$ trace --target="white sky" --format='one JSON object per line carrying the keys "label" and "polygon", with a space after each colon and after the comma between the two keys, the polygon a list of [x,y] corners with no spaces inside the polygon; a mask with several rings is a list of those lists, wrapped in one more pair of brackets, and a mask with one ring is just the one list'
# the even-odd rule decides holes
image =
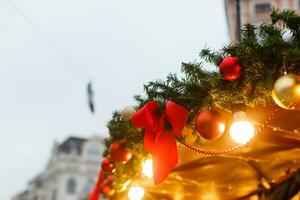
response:
{"label": "white sky", "polygon": [[[24,189],[27,182],[45,167],[54,140],[62,140],[72,134],[85,137],[95,134],[107,135],[105,126],[113,111],[134,103],[132,96],[136,94],[141,94],[143,90],[143,83],[157,79],[162,79],[170,72],[178,72],[182,61],[188,62],[198,59],[198,54],[205,45],[214,48],[220,48],[228,42],[223,0],[87,0],[0,0],[0,132],[1,136],[0,145],[0,200],[9,200],[15,193]],[[86,101],[86,83],[91,77],[94,81],[95,85],[97,115],[93,116],[89,113]],[[13,2],[17,9],[12,6],[9,1]]]}

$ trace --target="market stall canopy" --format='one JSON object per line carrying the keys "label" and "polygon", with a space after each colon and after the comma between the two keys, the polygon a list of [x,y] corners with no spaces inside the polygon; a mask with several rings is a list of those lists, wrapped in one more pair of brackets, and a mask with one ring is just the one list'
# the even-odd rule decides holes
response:
{"label": "market stall canopy", "polygon": [[[287,187],[298,192],[300,186],[298,178],[297,171],[300,167],[300,135],[298,131],[300,128],[300,112],[281,110],[274,118],[272,123],[264,128],[250,144],[238,150],[228,154],[215,156],[203,156],[197,153],[193,152],[181,145],[179,147],[179,153],[180,163],[169,176],[167,180],[156,187],[151,180],[143,180],[142,185],[146,191],[144,199],[164,199],[181,200],[185,199],[214,200],[220,199],[224,200],[229,199],[257,199],[259,195],[264,195],[269,199],[284,199],[288,194],[279,191],[283,187]],[[269,108],[249,109],[247,112],[251,118],[261,123],[272,113],[274,107],[267,107]],[[210,141],[204,142],[203,146],[207,149],[218,149],[227,148],[232,144],[228,139],[228,132],[223,137],[216,141]],[[298,181],[298,190],[290,185]],[[285,132],[279,130],[289,130]],[[290,191],[291,195],[294,191]]]}

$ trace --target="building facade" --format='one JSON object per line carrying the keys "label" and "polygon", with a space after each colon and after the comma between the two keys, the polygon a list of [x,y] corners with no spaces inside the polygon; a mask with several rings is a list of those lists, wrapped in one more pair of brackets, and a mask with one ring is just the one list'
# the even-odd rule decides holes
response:
{"label": "building facade", "polygon": [[96,181],[100,164],[102,153],[104,148],[102,138],[94,137],[87,139],[75,137],[71,137],[60,144],[59,143],[55,143],[47,166],[45,170],[28,183],[26,190],[16,195],[12,200],[86,200]]}
{"label": "building facade", "polygon": [[[287,9],[291,10],[300,11],[300,0],[240,0],[241,24],[252,23],[250,24],[258,25],[269,20],[270,18],[270,13],[273,7],[280,9]],[[228,29],[231,40],[237,40],[237,19],[236,4],[236,0],[225,0],[225,7]]]}

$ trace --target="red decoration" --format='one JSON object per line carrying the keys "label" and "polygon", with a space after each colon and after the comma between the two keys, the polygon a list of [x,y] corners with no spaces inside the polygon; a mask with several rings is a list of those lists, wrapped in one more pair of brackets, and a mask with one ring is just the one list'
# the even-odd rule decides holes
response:
{"label": "red decoration", "polygon": [[201,112],[197,118],[195,125],[195,129],[196,129],[199,135],[206,139],[213,140],[218,138],[222,135],[225,130],[225,120],[223,116],[218,112],[214,110],[208,110]]}
{"label": "red decoration", "polygon": [[108,185],[104,184],[102,185],[101,185],[99,189],[101,195],[102,193],[105,197],[106,196],[112,191],[112,188]]}
{"label": "red decoration", "polygon": [[111,186],[112,186],[113,180],[114,180],[114,176],[112,175],[108,175],[106,179],[107,184]]}
{"label": "red decoration", "polygon": [[242,70],[241,66],[237,57],[225,57],[220,64],[219,69],[219,70],[221,74],[225,80],[229,80],[231,81],[236,79],[239,78],[242,72]]}
{"label": "red decoration", "polygon": [[100,194],[103,194],[105,196],[109,196],[113,195],[114,191],[113,183],[114,177],[112,175],[108,175],[102,184],[100,185],[99,190]]}
{"label": "red decoration", "polygon": [[[153,176],[155,184],[159,184],[160,183],[167,178],[168,174],[171,172],[178,162],[178,156],[177,147],[176,143],[175,136],[180,136],[182,131],[185,126],[188,115],[188,111],[186,109],[179,105],[169,101],[167,102],[165,110],[163,114],[159,114],[160,105],[153,101],[151,101],[133,115],[131,119],[133,125],[138,127],[145,128],[144,143],[144,147],[147,151],[151,153],[153,157]],[[166,122],[171,125],[170,129],[166,128]]]}
{"label": "red decoration", "polygon": [[131,159],[132,155],[132,152],[128,150],[126,150],[124,146],[125,144],[125,142],[121,141],[123,142],[118,142],[110,145],[109,152],[112,159],[117,162],[126,162]]}
{"label": "red decoration", "polygon": [[115,168],[115,166],[113,162],[108,158],[104,158],[102,161],[101,166],[103,170],[103,171],[108,172],[112,172]]}
{"label": "red decoration", "polygon": [[102,170],[99,172],[98,179],[91,194],[89,198],[89,200],[99,200],[100,192],[99,194],[100,188],[100,187],[102,184],[104,180],[104,173]]}
{"label": "red decoration", "polygon": [[99,200],[100,194],[102,194],[105,196],[110,196],[114,193],[113,184],[114,177],[112,175],[108,175],[105,179],[104,176],[104,171],[101,170],[99,173],[97,182],[95,185],[91,195],[90,194],[89,200]]}

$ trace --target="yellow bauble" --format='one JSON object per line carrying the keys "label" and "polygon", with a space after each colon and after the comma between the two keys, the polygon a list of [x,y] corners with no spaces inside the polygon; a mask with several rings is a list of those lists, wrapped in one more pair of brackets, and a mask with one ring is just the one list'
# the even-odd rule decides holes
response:
{"label": "yellow bauble", "polygon": [[181,134],[186,137],[193,134],[193,130],[190,128],[184,127]]}
{"label": "yellow bauble", "polygon": [[193,133],[193,130],[190,128],[184,127],[184,129],[182,131],[182,136],[184,136],[184,139],[185,143],[191,145],[195,143],[197,138]]}
{"label": "yellow bauble", "polygon": [[292,74],[285,74],[276,80],[272,93],[273,100],[274,100],[277,105],[285,109],[294,110],[300,110],[300,76]]}
{"label": "yellow bauble", "polygon": [[195,143],[197,138],[195,135],[192,134],[185,137],[185,143],[191,145]]}

